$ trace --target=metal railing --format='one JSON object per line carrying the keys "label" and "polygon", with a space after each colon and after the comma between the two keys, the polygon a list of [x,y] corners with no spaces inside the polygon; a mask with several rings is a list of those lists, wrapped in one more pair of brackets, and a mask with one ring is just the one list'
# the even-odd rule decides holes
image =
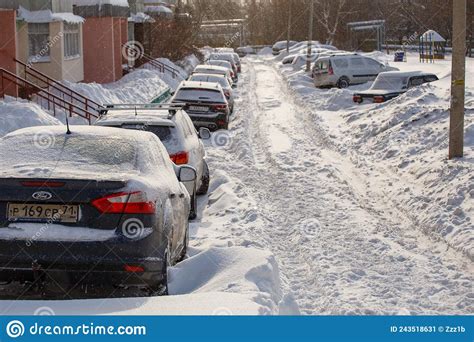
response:
{"label": "metal railing", "polygon": [[76,115],[85,119],[91,124],[93,119],[98,118],[100,112],[92,112],[73,103],[64,99],[57,95],[52,93],[36,84],[14,74],[6,69],[0,68],[0,99],[5,97],[7,88],[15,85],[18,89],[19,97],[36,103],[41,107],[51,112],[53,116],[56,116],[57,112],[61,110],[70,117]]}
{"label": "metal railing", "polygon": [[163,63],[156,59],[146,54],[141,55],[143,56],[136,62],[139,62],[139,66],[140,68],[157,70],[158,71],[162,73],[166,73],[167,72],[171,74],[173,79],[177,78],[179,74],[179,70],[176,69],[168,65]]}
{"label": "metal railing", "polygon": [[47,90],[47,92],[55,94],[67,102],[83,108],[85,112],[98,114],[102,106],[96,102],[77,92],[58,81],[35,69],[30,65],[13,58],[15,62],[22,67],[24,75],[24,79],[28,81],[30,80],[39,87]]}

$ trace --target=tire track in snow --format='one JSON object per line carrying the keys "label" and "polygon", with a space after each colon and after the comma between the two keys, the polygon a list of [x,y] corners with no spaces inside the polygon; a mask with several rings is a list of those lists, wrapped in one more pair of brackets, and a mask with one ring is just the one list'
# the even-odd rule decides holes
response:
{"label": "tire track in snow", "polygon": [[[338,162],[343,158],[329,148],[323,129],[310,119],[304,108],[296,104],[281,78],[274,69],[257,58],[251,58],[247,61],[245,74],[240,85],[242,91],[238,109],[232,125],[233,143],[224,150],[227,162],[215,166],[240,179],[245,186],[243,190],[259,203],[256,211],[265,223],[260,229],[249,233],[254,240],[275,254],[279,262],[285,291],[292,291],[303,313],[311,314],[391,314],[402,313],[425,314],[468,314],[474,310],[472,266],[461,257],[456,258],[446,254],[442,245],[422,238],[410,221],[394,211],[390,212],[376,203],[378,198],[368,199],[358,175],[347,162]],[[275,148],[279,138],[285,140],[286,148]],[[315,219],[320,225],[311,231]]]}

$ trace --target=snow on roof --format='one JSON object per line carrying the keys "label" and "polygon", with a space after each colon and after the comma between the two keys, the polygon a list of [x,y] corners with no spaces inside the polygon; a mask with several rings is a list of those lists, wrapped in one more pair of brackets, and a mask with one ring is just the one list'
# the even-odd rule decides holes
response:
{"label": "snow on roof", "polygon": [[30,11],[20,6],[18,13],[18,19],[23,20],[29,23],[47,23],[60,21],[64,21],[70,23],[83,23],[85,19],[81,17],[69,12],[58,13],[54,13],[50,10]]}
{"label": "snow on roof", "polygon": [[143,110],[137,109],[137,111],[133,110],[125,110],[119,111],[111,109],[107,114],[98,120],[95,124],[99,126],[116,125],[114,124],[120,125],[124,123],[129,124],[145,123],[148,125],[152,124],[154,125],[175,127],[173,120],[168,119],[169,113],[167,110],[163,110],[157,109],[155,111]]}
{"label": "snow on roof", "polygon": [[129,22],[141,23],[148,22],[154,22],[154,19],[148,15],[142,12],[137,12],[139,13],[132,13],[130,17],[128,19]]}
{"label": "snow on roof", "polygon": [[440,34],[433,30],[428,30],[428,31],[424,33],[421,37],[424,41],[437,42],[446,42],[446,41]]}
{"label": "snow on roof", "polygon": [[218,71],[227,72],[228,70],[229,69],[224,67],[212,65],[204,65],[200,64],[202,65],[197,65],[195,69],[196,70],[200,69],[201,70],[214,70]]}
{"label": "snow on roof", "polygon": [[221,86],[217,83],[206,82],[192,81],[184,81],[180,84],[179,88],[196,88],[212,90],[221,89]]}
{"label": "snow on roof", "polygon": [[159,6],[146,6],[145,9],[146,12],[161,13],[169,14],[173,14],[173,11],[169,8],[165,6],[161,5],[157,5]]}
{"label": "snow on roof", "polygon": [[79,6],[91,6],[100,5],[98,6],[104,5],[108,5],[124,7],[129,7],[128,0],[73,0],[73,4]]}

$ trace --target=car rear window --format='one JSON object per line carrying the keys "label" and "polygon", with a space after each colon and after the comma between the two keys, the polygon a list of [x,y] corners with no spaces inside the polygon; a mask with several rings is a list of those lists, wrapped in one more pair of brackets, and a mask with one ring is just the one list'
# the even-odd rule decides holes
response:
{"label": "car rear window", "polygon": [[187,101],[199,101],[199,100],[215,102],[225,102],[225,99],[223,95],[220,90],[215,90],[195,88],[187,88],[183,89],[179,89],[175,97],[175,101],[179,102],[180,101],[186,102]]}
{"label": "car rear window", "polygon": [[326,72],[328,72],[329,68],[329,61],[325,60],[323,61],[317,61],[315,64],[315,70],[321,72],[321,73]]}
{"label": "car rear window", "polygon": [[230,88],[230,86],[226,78],[222,77],[214,76],[192,76],[190,80],[190,81],[203,82],[219,83],[224,89]]}
{"label": "car rear window", "polygon": [[122,125],[121,128],[128,129],[146,131],[150,132],[156,135],[163,142],[170,141],[172,137],[172,129],[174,128],[167,126],[158,126],[142,124],[128,124],[126,125]]}
{"label": "car rear window", "polygon": [[16,136],[0,140],[0,160],[7,165],[13,167],[21,161],[21,164],[50,166],[54,164],[54,169],[61,169],[63,168],[74,169],[80,165],[81,171],[104,172],[109,173],[110,171],[119,172],[128,172],[131,170],[138,170],[137,162],[138,158],[138,144],[133,140],[117,136],[78,136],[65,134],[64,136],[51,136],[48,141],[48,145],[40,148],[36,137],[30,136]]}
{"label": "car rear window", "polygon": [[222,75],[226,75],[226,72],[224,71],[212,69],[200,68],[196,68],[194,72],[195,73],[212,74]]}
{"label": "car rear window", "polygon": [[381,75],[379,75],[375,81],[372,87],[372,89],[377,90],[402,90],[404,86],[405,87],[407,86],[408,78],[406,77],[397,77],[393,76],[389,77]]}

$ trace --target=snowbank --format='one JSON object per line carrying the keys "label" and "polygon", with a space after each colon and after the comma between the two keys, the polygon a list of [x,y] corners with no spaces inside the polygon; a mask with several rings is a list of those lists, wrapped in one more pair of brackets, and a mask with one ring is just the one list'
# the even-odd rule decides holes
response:
{"label": "snowbank", "polygon": [[72,83],[64,80],[65,85],[93,100],[101,104],[130,103],[149,103],[152,101],[168,88],[168,85],[163,81],[158,73],[148,70],[140,69],[126,75],[118,81],[110,84],[86,83]]}
{"label": "snowbank", "polygon": [[[279,314],[299,314],[298,308],[291,296],[284,296],[282,293],[278,267],[272,254],[260,248],[245,238],[245,231],[255,226],[259,218],[251,211],[255,205],[249,197],[242,193],[242,185],[223,172],[218,171],[213,174],[209,195],[199,201],[200,222],[191,223],[190,247],[187,259],[170,270],[170,295],[162,297],[117,298],[63,301],[22,300],[24,301],[6,300],[0,301],[0,315],[31,315],[42,308],[57,315],[246,315]],[[13,290],[0,287],[3,294]]]}
{"label": "snowbank", "polygon": [[[393,100],[383,104],[371,104],[357,105],[352,102],[353,91],[369,89],[370,83],[343,89],[320,90],[313,87],[310,77],[302,70],[277,65],[296,97],[317,120],[322,120],[331,132],[331,141],[341,152],[347,155],[368,178],[371,183],[385,189],[386,201],[395,205],[410,218],[418,227],[431,236],[444,239],[450,246],[464,252],[474,260],[474,89],[472,81],[474,77],[474,60],[467,59],[467,83],[465,128],[466,140],[465,159],[447,161],[451,73],[450,60],[439,61],[434,64],[419,64],[417,54],[408,54],[408,63],[396,63],[397,67],[404,71],[422,70],[437,73],[440,81],[413,89]],[[393,57],[379,52],[365,54],[382,62],[389,62]]]}
{"label": "snowbank", "polygon": [[61,125],[60,121],[49,114],[36,104],[21,100],[16,100],[10,97],[6,97],[6,99],[0,102],[0,137],[19,129],[34,126],[40,126]]}

